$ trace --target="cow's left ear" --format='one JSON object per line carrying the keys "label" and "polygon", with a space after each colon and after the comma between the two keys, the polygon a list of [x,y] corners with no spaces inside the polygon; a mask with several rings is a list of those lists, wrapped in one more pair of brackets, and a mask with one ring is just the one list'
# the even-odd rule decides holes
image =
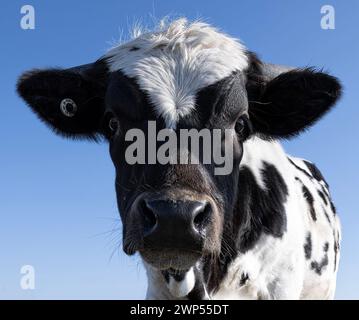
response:
{"label": "cow's left ear", "polygon": [[68,69],[56,69],[34,70],[24,73],[20,78],[17,84],[17,90],[19,94],[28,104],[35,113],[56,133],[66,137],[77,138],[87,138],[96,140],[99,133],[100,124],[104,110],[104,100],[107,83],[107,69],[106,64],[100,60],[96,62]]}
{"label": "cow's left ear", "polygon": [[304,69],[295,69],[282,73],[275,77],[267,81],[256,81],[253,89],[254,82],[251,83],[252,88],[248,89],[249,109],[249,114],[255,132],[270,138],[289,138],[295,136],[313,124],[329,111],[341,95],[341,86],[338,79],[325,73],[316,71],[311,68]]}

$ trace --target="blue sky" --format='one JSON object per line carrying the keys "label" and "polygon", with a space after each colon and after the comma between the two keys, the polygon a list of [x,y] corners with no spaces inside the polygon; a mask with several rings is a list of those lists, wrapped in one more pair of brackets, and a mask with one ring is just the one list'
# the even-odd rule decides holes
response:
{"label": "blue sky", "polygon": [[[35,1],[6,0],[1,2],[0,15],[1,51],[0,163],[0,298],[31,299],[82,299],[86,298],[113,299],[144,298],[146,279],[139,257],[126,257],[121,251],[121,226],[117,212],[114,188],[114,172],[106,144],[66,141],[52,134],[31,112],[15,94],[15,83],[20,73],[30,68],[57,66],[69,67],[93,61],[105,52],[113,41],[126,34],[135,20],[151,25],[152,17],[160,18],[166,15],[185,16],[191,19],[202,18],[241,40],[265,61],[296,66],[316,66],[323,67],[341,79],[344,87],[344,96],[335,109],[311,130],[295,140],[283,143],[288,153],[312,160],[319,166],[329,183],[343,226],[342,256],[337,286],[337,299],[359,298],[358,270],[359,266],[358,154],[358,141],[359,95],[357,75],[359,68],[358,19],[359,1],[345,1],[226,0],[216,1],[193,0],[169,1],[162,0],[100,1],[75,1],[71,0]],[[320,7],[326,4],[332,4],[336,11],[336,30],[322,30],[320,26]],[[36,273],[36,289],[24,291],[20,287],[20,267],[27,264],[34,265]],[[20,7],[26,4],[34,5],[36,15],[36,30],[22,30],[20,26]]]}

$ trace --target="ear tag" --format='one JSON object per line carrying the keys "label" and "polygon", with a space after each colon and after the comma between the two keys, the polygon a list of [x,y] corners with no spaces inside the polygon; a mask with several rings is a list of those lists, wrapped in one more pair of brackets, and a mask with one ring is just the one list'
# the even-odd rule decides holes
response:
{"label": "ear tag", "polygon": [[77,111],[77,106],[75,102],[71,99],[70,98],[66,98],[62,100],[60,104],[60,109],[63,114],[67,117],[73,117]]}

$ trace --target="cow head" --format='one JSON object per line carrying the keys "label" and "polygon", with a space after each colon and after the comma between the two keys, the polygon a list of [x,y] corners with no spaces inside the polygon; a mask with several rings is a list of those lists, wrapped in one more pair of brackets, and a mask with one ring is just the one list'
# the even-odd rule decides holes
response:
{"label": "cow head", "polygon": [[[155,268],[185,270],[193,265],[202,257],[218,255],[233,216],[238,189],[238,174],[245,140],[254,135],[267,139],[288,138],[296,135],[311,125],[330,109],[340,95],[340,86],[336,78],[311,68],[301,69],[286,68],[263,63],[237,41],[202,23],[189,24],[184,20],[178,20],[155,32],[146,33],[109,51],[106,55],[94,63],[69,69],[34,70],[23,74],[18,83],[18,91],[36,114],[58,134],[71,138],[106,139],[109,144],[109,151],[116,170],[116,188],[118,205],[123,224],[123,249],[128,254],[140,253],[144,260]],[[232,147],[231,159],[233,167],[230,173],[216,175],[214,163],[205,163],[201,160],[194,164],[149,162],[149,153],[158,151],[167,139],[157,140],[146,150],[144,162],[136,163],[129,162],[125,155],[134,143],[125,137],[133,129],[141,130],[147,142],[150,124],[156,124],[152,129],[156,134],[166,127],[176,133],[183,129],[231,130],[232,135],[223,135],[214,148],[225,149],[226,144]]]}

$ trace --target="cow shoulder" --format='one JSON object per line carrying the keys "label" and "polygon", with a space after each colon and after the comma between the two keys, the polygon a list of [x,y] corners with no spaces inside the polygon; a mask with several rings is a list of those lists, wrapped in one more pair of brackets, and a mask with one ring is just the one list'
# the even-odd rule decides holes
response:
{"label": "cow shoulder", "polygon": [[294,170],[296,184],[305,208],[303,215],[305,224],[303,249],[303,253],[306,263],[306,273],[303,291],[302,298],[314,298],[323,297],[323,292],[328,292],[327,297],[331,298],[335,288],[335,278],[339,260],[340,238],[340,224],[338,216],[329,191],[329,186],[319,169],[312,163],[303,159],[292,157],[287,157]]}

